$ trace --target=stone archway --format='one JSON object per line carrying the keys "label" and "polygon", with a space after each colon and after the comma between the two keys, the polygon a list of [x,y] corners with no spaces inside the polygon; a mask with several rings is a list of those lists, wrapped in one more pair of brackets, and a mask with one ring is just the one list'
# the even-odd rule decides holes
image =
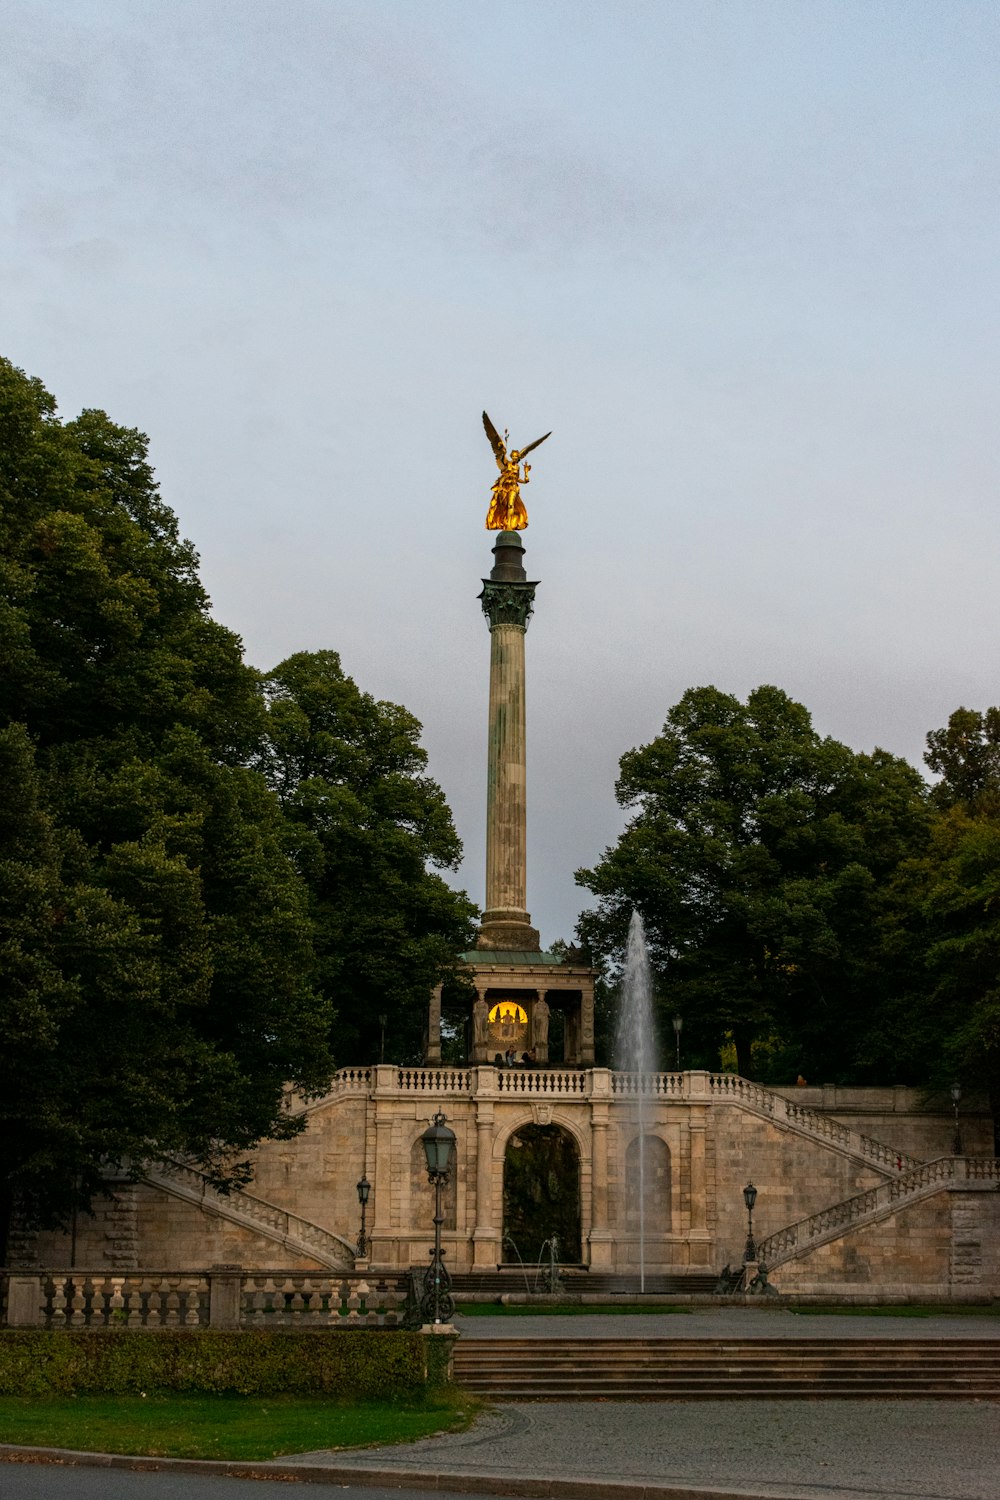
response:
{"label": "stone archway", "polygon": [[506,1145],[503,1181],[504,1235],[510,1237],[525,1264],[530,1266],[539,1260],[543,1243],[554,1235],[559,1236],[559,1261],[573,1263],[581,1259],[581,1181],[579,1148],[572,1133],[559,1125],[526,1124],[512,1131]]}

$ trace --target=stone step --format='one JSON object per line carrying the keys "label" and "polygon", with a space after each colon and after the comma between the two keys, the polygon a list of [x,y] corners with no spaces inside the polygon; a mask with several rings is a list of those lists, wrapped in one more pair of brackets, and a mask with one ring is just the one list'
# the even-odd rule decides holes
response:
{"label": "stone step", "polygon": [[455,1380],[474,1393],[508,1399],[601,1399],[856,1398],[897,1397],[1000,1398],[1000,1340],[817,1341],[813,1340],[724,1342],[687,1340],[480,1340],[460,1341],[455,1351]]}
{"label": "stone step", "polygon": [[463,1389],[493,1401],[547,1400],[551,1401],[612,1400],[631,1401],[647,1400],[668,1401],[779,1400],[1000,1400],[1000,1387],[970,1383],[959,1387],[930,1384],[877,1382],[845,1388],[832,1388],[822,1385],[792,1386],[762,1389],[760,1383],[756,1381],[742,1384],[714,1384],[700,1389],[685,1385],[676,1386],[636,1384],[620,1392],[583,1393],[556,1386],[535,1385],[528,1387],[463,1384]]}
{"label": "stone step", "polygon": [[686,1340],[682,1338],[519,1338],[466,1338],[458,1345],[463,1358],[472,1358],[479,1353],[525,1357],[563,1355],[603,1358],[608,1355],[704,1355],[708,1356],[757,1355],[842,1355],[852,1358],[893,1355],[916,1359],[930,1355],[961,1356],[980,1354],[1000,1360],[1000,1338],[917,1340],[865,1340],[861,1338],[839,1341],[804,1338],[797,1340],[762,1338],[758,1340]]}

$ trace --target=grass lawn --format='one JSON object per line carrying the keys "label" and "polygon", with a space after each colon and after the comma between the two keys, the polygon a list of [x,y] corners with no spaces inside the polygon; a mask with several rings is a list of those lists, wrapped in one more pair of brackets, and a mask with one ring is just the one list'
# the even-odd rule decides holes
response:
{"label": "grass lawn", "polygon": [[72,1396],[0,1397],[0,1442],[106,1452],[189,1458],[257,1460],[326,1448],[352,1448],[413,1440],[441,1431],[461,1430],[469,1425],[478,1407],[472,1398],[453,1391],[406,1403],[352,1402],[320,1397],[159,1396],[139,1397]]}
{"label": "grass lawn", "polygon": [[588,1316],[593,1314],[624,1315],[663,1314],[687,1314],[692,1311],[689,1307],[667,1304],[557,1304],[552,1305],[530,1304],[469,1303],[456,1305],[455,1316]]}

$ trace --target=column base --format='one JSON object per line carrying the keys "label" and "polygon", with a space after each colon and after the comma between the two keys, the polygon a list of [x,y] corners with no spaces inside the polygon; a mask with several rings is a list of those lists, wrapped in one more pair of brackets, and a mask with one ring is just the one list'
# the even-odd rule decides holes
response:
{"label": "column base", "polygon": [[540,932],[531,926],[529,913],[509,909],[484,910],[476,946],[480,949],[507,951],[540,951]]}
{"label": "column base", "polygon": [[612,1233],[607,1230],[592,1230],[588,1238],[588,1243],[590,1251],[590,1270],[613,1270],[613,1255],[615,1239]]}
{"label": "column base", "polygon": [[491,1230],[475,1229],[473,1236],[473,1269],[488,1269],[495,1270],[500,1262],[500,1237],[497,1231]]}

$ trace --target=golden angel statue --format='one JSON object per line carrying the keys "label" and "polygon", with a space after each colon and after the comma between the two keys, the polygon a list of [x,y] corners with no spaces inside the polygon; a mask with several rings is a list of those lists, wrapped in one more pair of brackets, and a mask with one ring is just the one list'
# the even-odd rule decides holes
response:
{"label": "golden angel statue", "polygon": [[514,449],[508,454],[505,440],[508,436],[506,431],[502,439],[484,410],[483,415],[484,427],[494,452],[500,473],[492,488],[492,496],[485,524],[487,530],[522,530],[528,526],[527,510],[520,496],[520,486],[529,482],[530,464],[523,463],[523,474],[519,473],[521,464],[526,455],[546,440],[551,433],[547,433],[521,450]]}

